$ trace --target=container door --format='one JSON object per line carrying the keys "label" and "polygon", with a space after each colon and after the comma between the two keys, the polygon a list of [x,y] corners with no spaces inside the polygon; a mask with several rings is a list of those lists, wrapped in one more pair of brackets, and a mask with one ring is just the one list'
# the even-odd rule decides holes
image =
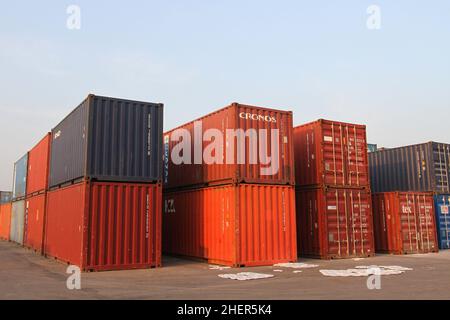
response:
{"label": "container door", "polygon": [[434,158],[434,166],[436,185],[436,189],[435,191],[439,192],[443,192],[450,193],[449,168],[450,170],[450,146],[440,143],[435,143],[433,148]]}
{"label": "container door", "polygon": [[322,130],[323,130],[322,134],[323,156],[324,183],[328,185],[344,186],[345,184],[344,178],[345,174],[344,170],[345,170],[344,166],[345,150],[343,142],[345,133],[345,131],[342,124],[324,123]]}
{"label": "container door", "polygon": [[434,233],[435,235],[434,218],[433,206],[430,201],[430,197],[425,195],[415,195],[415,202],[417,215],[417,219],[418,225],[417,225],[419,245],[420,252],[426,253],[435,251],[436,247],[435,238]]}
{"label": "container door", "polygon": [[326,191],[326,216],[327,230],[328,256],[333,257],[349,256],[350,254],[349,236],[348,221],[348,209],[342,192],[337,189]]}
{"label": "container door", "polygon": [[353,256],[373,254],[372,220],[371,208],[369,198],[369,194],[364,191],[359,190],[355,191],[343,191],[348,206],[349,218],[349,227],[348,225],[350,240],[349,238],[351,253]]}
{"label": "container door", "polygon": [[438,229],[437,231],[441,249],[450,249],[450,198],[449,194],[444,196],[437,196],[436,205],[436,216]]}
{"label": "container door", "polygon": [[419,252],[419,236],[417,228],[418,223],[417,220],[417,207],[415,203],[415,198],[413,195],[405,193],[407,194],[400,195],[400,205],[399,207],[400,211],[401,237],[403,244],[403,253],[415,253]]}
{"label": "container door", "polygon": [[356,126],[349,126],[345,126],[344,142],[345,150],[344,154],[345,172],[346,173],[345,180],[346,185],[354,187],[365,187],[369,185],[367,161],[367,147],[365,130]]}

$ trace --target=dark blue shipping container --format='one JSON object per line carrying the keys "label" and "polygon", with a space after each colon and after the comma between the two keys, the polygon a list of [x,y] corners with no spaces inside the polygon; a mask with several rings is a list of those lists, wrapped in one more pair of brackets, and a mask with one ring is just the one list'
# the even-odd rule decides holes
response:
{"label": "dark blue shipping container", "polygon": [[12,201],[12,192],[0,191],[0,204],[8,203]]}
{"label": "dark blue shipping container", "polygon": [[21,198],[25,197],[26,191],[27,167],[28,169],[28,153],[27,153],[14,164],[13,190],[13,194],[12,196],[13,200],[21,199]]}
{"label": "dark blue shipping container", "polygon": [[450,249],[450,212],[449,214],[450,206],[450,194],[446,195],[436,195],[435,197],[436,217],[438,238],[439,248],[442,249]]}

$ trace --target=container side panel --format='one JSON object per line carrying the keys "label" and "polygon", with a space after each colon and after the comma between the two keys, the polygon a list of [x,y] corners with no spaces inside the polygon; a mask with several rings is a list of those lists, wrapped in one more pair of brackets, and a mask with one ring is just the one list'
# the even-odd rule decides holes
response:
{"label": "container side panel", "polygon": [[24,241],[24,245],[37,251],[41,253],[43,248],[44,234],[44,229],[45,217],[46,207],[45,209],[46,201],[46,193],[38,195],[25,199],[25,222]]}
{"label": "container side panel", "polygon": [[30,195],[37,192],[41,192],[46,190],[48,182],[49,168],[49,155],[51,138],[51,134],[47,134],[29,153],[28,161],[27,184],[27,190],[26,194]]}
{"label": "container side panel", "polygon": [[5,204],[0,204],[0,239],[6,240],[10,240],[11,220],[11,203],[3,203]]}
{"label": "container side panel", "polygon": [[13,189],[13,199],[17,199],[22,198],[26,195],[26,188],[27,180],[26,182],[27,175],[28,153],[25,155],[14,164],[14,168]]}
{"label": "container side panel", "polygon": [[435,195],[435,205],[436,215],[437,231],[439,246],[440,249],[450,249],[450,195]]}
{"label": "container side panel", "polygon": [[11,217],[10,236],[10,240],[19,244],[23,245],[24,227],[25,206],[25,202],[26,201],[22,200],[18,201],[12,203]]}

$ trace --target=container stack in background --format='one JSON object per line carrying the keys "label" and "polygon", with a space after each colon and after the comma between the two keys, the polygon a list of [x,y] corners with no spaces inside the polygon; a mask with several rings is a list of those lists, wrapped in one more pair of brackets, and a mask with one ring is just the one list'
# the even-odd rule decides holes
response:
{"label": "container stack in background", "polygon": [[19,159],[14,165],[13,186],[13,190],[11,210],[10,233],[9,240],[18,244],[23,245],[24,226],[25,218],[25,203],[27,180],[28,157],[28,153],[27,153]]}
{"label": "container stack in background", "polygon": [[80,105],[52,130],[49,179],[44,246],[44,254],[75,265],[86,271],[113,270],[156,267],[161,265],[161,214],[162,188],[161,184],[162,158],[163,104],[157,104],[89,95]]}
{"label": "container stack in background", "polygon": [[[201,259],[213,263],[236,267],[266,265],[297,260],[295,216],[294,180],[294,167],[292,143],[292,112],[282,111],[250,106],[235,103],[164,134],[164,175],[163,251],[170,254]],[[238,148],[238,138],[227,135],[231,130],[245,132],[267,133],[268,137],[266,145],[251,144],[248,135],[244,140],[243,148]],[[279,170],[269,173],[262,171],[267,166],[258,161],[249,161],[252,155],[256,157],[265,150],[269,153],[274,150],[274,157],[278,160]],[[203,155],[207,153],[213,141],[216,143],[215,163],[206,164]],[[208,133],[214,132],[223,137],[223,141],[208,137]],[[245,158],[238,161],[238,152],[244,152]],[[272,135],[271,129],[277,129],[280,136]],[[180,151],[180,141],[184,142],[185,149]],[[175,160],[177,155],[183,156],[184,161]],[[218,150],[223,146],[223,158]],[[200,143],[196,146],[195,139],[200,139]]]}
{"label": "container stack in background", "polygon": [[[450,145],[436,142],[427,143],[382,150],[370,154],[369,158],[372,188],[375,193],[382,193],[378,198],[390,199],[388,195],[382,194],[393,192],[403,196],[406,192],[411,200],[418,194],[425,198],[434,197],[434,202],[432,209],[428,199],[421,209],[427,212],[424,216],[420,215],[418,210],[412,210],[416,205],[412,200],[404,204],[396,214],[401,217],[402,225],[397,227],[403,238],[403,242],[410,242],[418,244],[412,252],[434,252],[438,250],[438,246],[442,249],[450,249],[450,220],[449,216],[450,182]],[[376,210],[374,219],[382,221],[388,220],[389,216],[383,216],[383,210]],[[377,226],[377,234],[384,236],[389,234],[385,227]],[[431,228],[438,237],[427,236]]]}
{"label": "container stack in background", "polygon": [[294,129],[294,143],[295,157],[298,248],[300,255],[325,259],[374,256],[374,243],[371,199],[367,152],[366,127],[362,125],[351,124],[325,120],[319,120],[314,122],[299,126]]}
{"label": "container stack in background", "polygon": [[0,191],[0,239],[3,240],[9,240],[10,234],[11,211],[12,192],[6,191]]}
{"label": "container stack in background", "polygon": [[49,169],[49,159],[51,139],[51,134],[47,133],[41,141],[28,152],[28,163],[25,208],[23,239],[24,246],[41,253],[43,248],[46,206],[47,192]]}

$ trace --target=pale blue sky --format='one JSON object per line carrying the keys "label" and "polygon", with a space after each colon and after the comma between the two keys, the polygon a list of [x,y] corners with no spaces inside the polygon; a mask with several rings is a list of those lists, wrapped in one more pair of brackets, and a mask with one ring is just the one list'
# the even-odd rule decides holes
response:
{"label": "pale blue sky", "polygon": [[[200,0],[168,1],[16,1],[0,1],[0,189],[11,189],[13,163],[90,93],[165,103],[165,128],[169,129],[234,101],[276,108],[290,109],[295,112],[295,125],[319,118],[325,118],[368,124],[369,141],[388,147],[434,140],[450,142],[449,122],[450,114],[450,1],[364,1],[229,1]],[[81,7],[81,31],[71,31],[66,28],[66,7],[75,3]],[[373,31],[366,29],[367,7],[373,3],[381,7],[381,30]]]}

